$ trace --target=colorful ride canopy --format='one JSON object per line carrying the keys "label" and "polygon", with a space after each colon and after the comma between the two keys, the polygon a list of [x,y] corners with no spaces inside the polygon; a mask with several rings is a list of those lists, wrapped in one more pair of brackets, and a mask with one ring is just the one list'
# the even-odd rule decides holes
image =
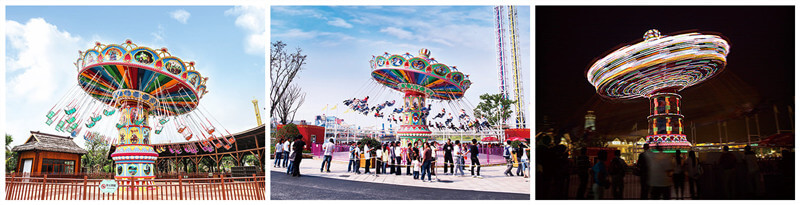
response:
{"label": "colorful ride canopy", "polygon": [[95,47],[81,53],[80,57],[75,64],[79,71],[78,79],[80,87],[94,98],[104,103],[115,106],[113,92],[122,89],[129,89],[141,91],[151,95],[134,96],[132,97],[148,98],[152,96],[157,99],[141,99],[145,101],[153,100],[158,102],[155,107],[149,109],[155,116],[173,116],[190,112],[196,108],[200,98],[207,93],[205,84],[208,79],[201,76],[199,72],[194,70],[194,62],[186,63],[179,58],[170,55],[166,48],[156,49],[138,46],[127,39],[122,45],[115,44],[105,45],[96,42]]}
{"label": "colorful ride canopy", "polygon": [[466,90],[471,86],[471,82],[468,77],[453,67],[438,63],[435,59],[429,57],[431,52],[426,49],[420,49],[420,56],[413,56],[408,53],[401,55],[391,55],[387,53],[383,55],[375,57],[370,61],[370,65],[373,70],[371,74],[376,81],[390,88],[403,92],[406,90],[413,90],[424,94],[429,98],[441,100],[452,100],[461,98]]}
{"label": "colorful ride canopy", "polygon": [[586,75],[588,80],[596,89],[599,95],[609,98],[629,99],[641,97],[647,97],[657,91],[667,89],[678,91],[709,79],[724,69],[730,46],[727,41],[716,35],[708,35],[697,33],[688,33],[671,36],[662,36],[657,30],[653,29],[645,33],[643,41],[632,45],[625,46],[596,61],[590,68]]}

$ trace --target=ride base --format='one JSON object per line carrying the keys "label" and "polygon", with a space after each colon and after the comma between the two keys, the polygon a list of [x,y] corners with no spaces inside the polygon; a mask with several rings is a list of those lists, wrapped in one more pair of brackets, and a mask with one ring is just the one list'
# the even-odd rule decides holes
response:
{"label": "ride base", "polygon": [[649,131],[646,140],[651,149],[672,150],[687,150],[692,147],[691,143],[687,141],[683,126],[683,116],[680,112],[680,102],[681,96],[675,93],[674,90],[668,90],[664,91],[658,91],[650,95],[649,99],[650,103],[650,116],[648,117]]}

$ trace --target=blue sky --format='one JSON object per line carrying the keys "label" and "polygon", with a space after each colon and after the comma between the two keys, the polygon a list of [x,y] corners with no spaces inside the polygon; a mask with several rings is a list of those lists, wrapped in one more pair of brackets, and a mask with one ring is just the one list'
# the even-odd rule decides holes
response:
{"label": "blue sky", "polygon": [[[313,121],[314,117],[325,112],[329,115],[340,115],[348,123],[365,127],[372,126],[380,127],[383,120],[350,113],[344,114],[342,100],[371,94],[370,105],[388,100],[402,100],[399,92],[386,90],[371,81],[369,62],[373,55],[380,55],[385,52],[402,54],[407,52],[416,55],[421,48],[430,49],[432,56],[441,63],[457,66],[459,70],[470,76],[473,85],[466,93],[466,99],[473,107],[480,102],[479,95],[486,93],[498,93],[498,83],[493,6],[378,6],[356,7],[345,6],[327,7],[305,6],[271,6],[271,41],[283,41],[291,48],[300,47],[308,57],[305,70],[300,73],[297,81],[307,94],[305,103],[297,113],[295,120]],[[530,30],[530,6],[518,7],[518,25],[526,104],[530,105]],[[434,103],[433,110],[441,110],[443,103]],[[329,110],[337,103],[337,110]],[[453,107],[467,108],[467,104]],[[528,118],[528,128],[532,119]],[[531,116],[529,108],[526,115]],[[328,111],[322,111],[328,105]]]}
{"label": "blue sky", "polygon": [[[205,77],[210,77],[207,86],[209,91],[199,103],[233,134],[257,126],[251,100],[257,99],[262,110],[265,105],[265,49],[266,41],[264,7],[200,6],[127,6],[119,7],[97,6],[7,6],[6,11],[6,111],[6,133],[14,135],[14,146],[25,142],[31,130],[52,133],[59,133],[44,124],[46,112],[73,86],[77,85],[77,72],[73,64],[77,58],[79,50],[89,49],[98,41],[104,44],[121,43],[128,39],[141,46],[156,48],[167,47],[171,54],[187,61],[196,61],[196,69]],[[153,138],[152,143],[175,138],[161,135]],[[76,138],[76,143],[83,146],[83,138]]]}

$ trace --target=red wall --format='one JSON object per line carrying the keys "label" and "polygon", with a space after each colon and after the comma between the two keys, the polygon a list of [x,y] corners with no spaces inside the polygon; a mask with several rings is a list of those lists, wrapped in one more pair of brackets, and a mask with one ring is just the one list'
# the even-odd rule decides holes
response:
{"label": "red wall", "polygon": [[506,138],[519,137],[527,139],[530,139],[530,129],[522,128],[524,129],[507,129],[503,130],[505,131]]}
{"label": "red wall", "polygon": [[[296,125],[301,135],[303,135],[303,140],[306,144],[306,148],[307,148],[311,145],[312,141],[312,135],[316,136],[316,141],[315,139],[314,143],[321,144],[324,142],[324,136],[325,128],[320,126],[310,125]],[[285,125],[278,125],[277,128],[280,129]]]}

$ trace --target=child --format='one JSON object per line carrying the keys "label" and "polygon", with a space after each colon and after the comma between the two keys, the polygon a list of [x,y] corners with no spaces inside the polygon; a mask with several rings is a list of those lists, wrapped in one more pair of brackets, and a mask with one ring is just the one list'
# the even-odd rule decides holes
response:
{"label": "child", "polygon": [[413,179],[419,179],[420,169],[420,165],[421,165],[416,154],[414,154],[412,163],[413,169]]}

